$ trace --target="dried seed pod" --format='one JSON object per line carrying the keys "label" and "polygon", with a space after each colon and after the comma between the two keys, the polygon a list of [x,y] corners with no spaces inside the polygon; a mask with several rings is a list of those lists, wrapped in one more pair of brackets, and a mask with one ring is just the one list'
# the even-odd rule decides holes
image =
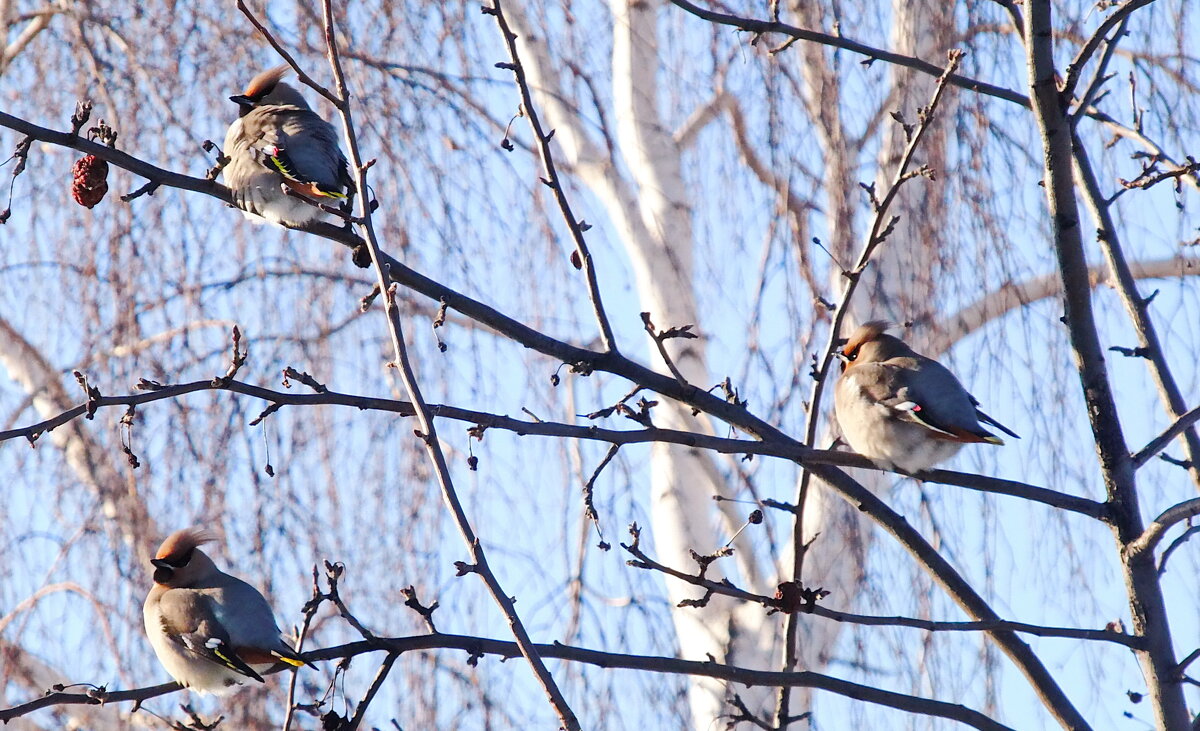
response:
{"label": "dried seed pod", "polygon": [[107,162],[93,155],[89,154],[76,161],[73,167],[73,173],[72,194],[77,203],[87,208],[91,209],[103,199],[108,190],[107,178],[108,170]]}

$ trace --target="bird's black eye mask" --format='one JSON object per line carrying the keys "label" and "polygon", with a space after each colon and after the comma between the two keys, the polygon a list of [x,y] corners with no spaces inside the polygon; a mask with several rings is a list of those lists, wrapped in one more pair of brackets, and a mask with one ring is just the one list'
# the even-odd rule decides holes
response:
{"label": "bird's black eye mask", "polygon": [[165,583],[170,580],[176,570],[189,564],[195,550],[193,547],[180,556],[169,558],[156,558],[151,560],[152,565],[156,568],[153,576],[154,581],[158,583]]}
{"label": "bird's black eye mask", "polygon": [[244,116],[253,109],[257,101],[245,95],[235,95],[228,98],[239,106],[239,118]]}
{"label": "bird's black eye mask", "polygon": [[842,338],[836,342],[837,349],[834,354],[843,364],[854,361],[858,355],[859,347],[856,347],[848,352],[844,349],[848,343],[848,339]]}

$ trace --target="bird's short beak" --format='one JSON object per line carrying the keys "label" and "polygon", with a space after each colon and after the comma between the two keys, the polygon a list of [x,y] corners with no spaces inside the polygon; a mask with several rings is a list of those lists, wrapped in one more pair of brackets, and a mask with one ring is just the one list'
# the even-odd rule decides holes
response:
{"label": "bird's short beak", "polygon": [[249,107],[254,105],[254,101],[244,95],[236,95],[229,97],[230,100],[243,107]]}
{"label": "bird's short beak", "polygon": [[151,564],[157,568],[164,569],[174,569],[175,567],[171,566],[165,559],[157,558],[151,560]]}
{"label": "bird's short beak", "polygon": [[849,362],[848,358],[842,351],[838,350],[834,352],[835,357],[845,363]]}

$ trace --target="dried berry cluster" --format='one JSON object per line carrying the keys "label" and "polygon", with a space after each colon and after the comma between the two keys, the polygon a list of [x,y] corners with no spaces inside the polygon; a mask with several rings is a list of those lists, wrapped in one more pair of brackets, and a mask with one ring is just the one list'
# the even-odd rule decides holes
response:
{"label": "dried berry cluster", "polygon": [[90,209],[99,203],[104,197],[108,190],[107,178],[108,170],[107,162],[93,155],[89,154],[76,161],[73,167],[73,173],[72,194],[77,203]]}

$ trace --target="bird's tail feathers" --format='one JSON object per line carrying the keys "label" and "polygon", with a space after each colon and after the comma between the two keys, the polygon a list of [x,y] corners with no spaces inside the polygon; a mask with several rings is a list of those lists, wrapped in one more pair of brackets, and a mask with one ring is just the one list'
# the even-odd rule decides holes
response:
{"label": "bird's tail feathers", "polygon": [[976,409],[977,418],[982,422],[998,429],[1008,435],[1016,439],[1022,438],[1016,433],[987,414],[978,409]]}
{"label": "bird's tail feathers", "polygon": [[302,667],[306,665],[315,669],[315,665],[302,657],[297,653],[289,648],[282,651],[274,650],[270,653],[278,660],[294,667]]}

